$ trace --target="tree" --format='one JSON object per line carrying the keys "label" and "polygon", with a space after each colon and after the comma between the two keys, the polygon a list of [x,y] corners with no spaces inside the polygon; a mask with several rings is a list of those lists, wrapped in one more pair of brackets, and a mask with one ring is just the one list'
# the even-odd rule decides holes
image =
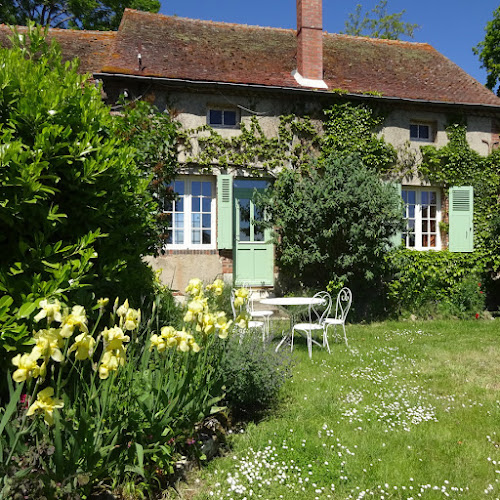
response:
{"label": "tree", "polygon": [[[26,36],[12,36],[12,49],[0,48],[0,209],[0,345],[22,342],[27,330],[22,328],[42,298],[54,296],[64,300],[85,300],[85,306],[95,297],[128,297],[133,303],[150,291],[153,272],[142,263],[142,256],[154,253],[156,238],[155,218],[156,206],[148,190],[149,179],[136,164],[136,151],[117,136],[109,109],[101,100],[100,90],[79,73],[77,62],[62,62],[60,51],[55,43],[48,47],[41,29],[31,29]],[[3,320],[12,322],[6,327]]]}
{"label": "tree", "polygon": [[384,256],[391,246],[390,238],[401,227],[402,221],[401,209],[395,188],[381,180],[375,171],[366,167],[361,160],[360,155],[349,155],[328,156],[321,169],[313,167],[305,171],[283,169],[271,190],[260,201],[278,234],[278,265],[285,278],[285,286],[301,286],[325,288],[329,281],[347,284],[352,287],[371,286],[376,283],[384,268]]}
{"label": "tree", "polygon": [[421,26],[414,24],[402,21],[402,16],[406,13],[405,9],[398,13],[390,14],[387,13],[387,0],[380,0],[378,4],[371,10],[371,16],[369,12],[362,13],[363,8],[361,4],[358,4],[354,13],[349,14],[348,19],[345,23],[345,34],[377,38],[398,40],[402,36],[413,38],[415,30]]}
{"label": "tree", "polygon": [[500,97],[500,87],[497,87],[500,77],[500,6],[493,13],[493,19],[487,23],[485,39],[472,49],[474,54],[478,55],[481,63],[481,67],[486,68],[487,76],[486,87],[495,92],[496,87],[496,92]]}
{"label": "tree", "polygon": [[26,25],[31,21],[41,25],[59,28],[74,28],[90,30],[116,30],[120,23],[125,7],[150,12],[158,12],[160,7],[160,0],[21,0],[11,0],[7,2],[0,2],[0,23],[15,25]]}

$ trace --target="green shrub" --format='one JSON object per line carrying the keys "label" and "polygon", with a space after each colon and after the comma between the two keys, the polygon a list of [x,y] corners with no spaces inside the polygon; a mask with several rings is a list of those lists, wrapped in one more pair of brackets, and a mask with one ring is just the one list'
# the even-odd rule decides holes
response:
{"label": "green shrub", "polygon": [[386,271],[385,255],[390,247],[390,237],[403,226],[400,205],[395,188],[381,181],[374,171],[367,168],[358,155],[351,156],[329,157],[324,163],[322,169],[312,168],[306,172],[283,170],[272,188],[267,193],[261,202],[278,234],[277,258],[281,283],[285,289],[304,287],[325,289],[329,282],[342,283],[351,288],[356,297],[364,290],[378,288]]}
{"label": "green shrub", "polygon": [[447,251],[431,252],[422,252],[405,249],[398,249],[388,255],[388,261],[395,271],[394,279],[388,284],[389,298],[392,304],[392,310],[398,314],[407,314],[412,313],[426,318],[437,314],[444,316],[472,317],[477,313],[481,313],[485,307],[485,296],[481,279],[483,274],[480,257],[474,253],[452,253]]}
{"label": "green shrub", "polygon": [[0,293],[8,298],[0,306],[0,318],[4,317],[1,306],[8,307],[8,319],[0,319],[1,348],[13,348],[25,342],[32,325],[30,320],[40,300],[51,296],[88,305],[96,298],[103,296],[113,297],[120,294],[138,303],[140,296],[152,290],[152,273],[142,262],[142,256],[153,251],[155,244],[155,204],[148,190],[149,179],[136,165],[137,152],[117,137],[109,108],[102,102],[100,90],[88,80],[88,76],[79,74],[77,62],[62,62],[60,50],[55,44],[48,45],[40,28],[30,28],[27,35],[12,36],[12,48],[0,48],[0,219],[3,227],[0,233]]}
{"label": "green shrub", "polygon": [[237,336],[231,337],[228,342],[225,356],[221,365],[223,380],[226,390],[226,400],[229,406],[237,413],[255,413],[271,407],[277,400],[280,389],[287,378],[291,377],[291,359],[284,349],[276,352],[274,345],[262,342],[260,332],[250,330],[242,339]]}

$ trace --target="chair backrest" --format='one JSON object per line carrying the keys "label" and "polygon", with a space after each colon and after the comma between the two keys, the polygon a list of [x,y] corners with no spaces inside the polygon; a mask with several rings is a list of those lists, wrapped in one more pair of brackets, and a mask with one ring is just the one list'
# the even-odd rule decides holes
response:
{"label": "chair backrest", "polygon": [[352,300],[352,293],[350,289],[345,287],[340,290],[337,296],[335,318],[343,321],[344,323],[351,306]]}
{"label": "chair backrest", "polygon": [[322,291],[315,294],[313,298],[322,300],[322,303],[318,304],[311,304],[309,307],[309,323],[318,323],[322,324],[325,319],[329,316],[332,305],[332,301],[331,297],[329,293],[325,291]]}

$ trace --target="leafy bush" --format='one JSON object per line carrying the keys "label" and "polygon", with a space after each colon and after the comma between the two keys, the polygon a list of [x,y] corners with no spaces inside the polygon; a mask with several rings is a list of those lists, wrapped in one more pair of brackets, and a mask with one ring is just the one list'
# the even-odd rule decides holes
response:
{"label": "leafy bush", "polygon": [[291,364],[290,357],[286,354],[284,349],[276,352],[273,345],[267,344],[262,342],[260,333],[250,331],[243,337],[234,336],[229,339],[221,366],[226,393],[226,400],[229,406],[237,413],[254,413],[270,407],[277,399],[279,391],[287,378],[291,377]]}
{"label": "leafy bush", "polygon": [[384,256],[390,247],[390,237],[403,225],[399,200],[393,187],[382,182],[376,174],[365,166],[359,156],[328,157],[321,170],[315,168],[305,172],[286,170],[282,171],[272,189],[268,191],[261,202],[269,215],[272,225],[277,229],[279,245],[277,257],[285,288],[305,286],[324,290],[330,281],[343,283],[355,290],[376,286],[385,272]]}
{"label": "leafy bush", "polygon": [[[83,75],[79,75],[77,62],[62,62],[60,50],[54,43],[49,47],[40,28],[31,28],[27,35],[12,36],[12,49],[0,48],[0,164],[0,219],[2,223],[0,234],[0,293],[7,297],[0,305],[0,316],[3,322],[0,344],[5,348],[12,348],[26,341],[34,311],[41,299],[52,296],[85,304],[92,303],[92,295],[114,297],[118,290],[135,301],[152,287],[152,273],[142,262],[141,257],[155,248],[155,205],[148,190],[149,178],[135,165],[136,151],[117,137],[109,108],[102,103],[100,91]],[[87,287],[88,292],[84,294],[81,287]]]}
{"label": "leafy bush", "polygon": [[394,311],[399,314],[406,314],[411,313],[426,317],[438,314],[446,316],[472,317],[477,313],[482,313],[485,307],[485,296],[483,292],[481,282],[482,270],[480,256],[473,253],[452,253],[447,251],[435,252],[422,252],[404,249],[399,249],[388,255],[388,260],[396,273],[394,279],[388,284],[389,296]]}

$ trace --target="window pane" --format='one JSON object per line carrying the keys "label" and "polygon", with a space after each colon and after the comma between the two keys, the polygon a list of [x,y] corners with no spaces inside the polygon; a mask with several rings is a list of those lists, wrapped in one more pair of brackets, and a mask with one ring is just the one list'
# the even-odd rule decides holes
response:
{"label": "window pane", "polygon": [[203,214],[202,217],[202,227],[205,228],[210,228],[211,226],[211,215],[209,214]]}
{"label": "window pane", "polygon": [[416,192],[414,191],[408,191],[408,203],[414,205],[416,202]]}
{"label": "window pane", "polygon": [[408,247],[412,248],[415,247],[415,236],[416,235],[412,234],[409,236],[409,240]]}
{"label": "window pane", "polygon": [[201,182],[197,181],[193,181],[191,184],[191,192],[192,196],[200,196],[201,194]]}
{"label": "window pane", "polygon": [[175,211],[180,212],[184,212],[184,200],[185,199],[181,198],[175,201]]}
{"label": "window pane", "polygon": [[429,203],[435,205],[437,203],[437,199],[436,192],[429,192]]}
{"label": "window pane", "polygon": [[210,182],[202,182],[202,195],[207,197],[211,197],[212,193],[212,186]]}
{"label": "window pane", "polygon": [[436,246],[436,237],[435,235],[431,235],[430,238],[430,247],[435,248]]}
{"label": "window pane", "polygon": [[410,137],[413,138],[417,139],[418,137],[418,125],[412,124],[410,126]]}
{"label": "window pane", "polygon": [[415,206],[413,205],[409,205],[408,208],[408,214],[409,218],[415,218]]}
{"label": "window pane", "polygon": [[192,211],[195,212],[200,212],[200,198],[192,198]]}
{"label": "window pane", "polygon": [[206,213],[207,212],[211,212],[211,202],[212,202],[211,198],[202,198],[202,211]]}
{"label": "window pane", "polygon": [[228,126],[232,126],[236,125],[236,111],[229,110],[225,110],[227,111],[224,111],[224,125]]}
{"label": "window pane", "polygon": [[165,242],[167,244],[171,244],[173,243],[172,238],[172,232],[173,231],[170,230],[166,231],[166,235]]}
{"label": "window pane", "polygon": [[429,203],[429,193],[424,191],[424,192],[421,193],[421,201],[422,205],[425,205]]}
{"label": "window pane", "polygon": [[202,240],[203,244],[211,244],[211,231],[209,230],[203,230],[202,233]]}
{"label": "window pane", "polygon": [[182,230],[176,230],[175,233],[175,243],[178,244],[183,244],[184,242],[184,231]]}
{"label": "window pane", "polygon": [[409,220],[408,223],[408,230],[412,232],[414,232],[415,228],[415,220]]}
{"label": "window pane", "polygon": [[192,243],[195,244],[199,244],[201,243],[200,232],[196,230],[197,231],[193,230],[192,233]]}
{"label": "window pane", "polygon": [[241,241],[250,241],[250,199],[239,199],[239,214],[240,232],[239,236]]}
{"label": "window pane", "polygon": [[427,125],[419,125],[419,138],[424,139],[429,139],[430,134],[429,133],[429,126]]}
{"label": "window pane", "polygon": [[176,213],[174,214],[175,220],[174,218],[176,227],[180,227],[183,226],[184,222],[184,214],[182,213]]}
{"label": "window pane", "polygon": [[436,222],[435,220],[431,220],[430,223],[430,231],[435,233],[436,231]]}
{"label": "window pane", "polygon": [[214,125],[222,125],[222,111],[220,110],[210,110],[209,113],[209,124]]}
{"label": "window pane", "polygon": [[201,219],[200,214],[192,214],[192,225],[194,228],[198,228],[200,227]]}
{"label": "window pane", "polygon": [[185,185],[184,181],[175,181],[174,184],[174,191],[180,195],[186,194],[185,193]]}
{"label": "window pane", "polygon": [[428,231],[428,221],[424,220],[423,220],[421,224],[421,228],[423,233]]}
{"label": "window pane", "polygon": [[428,247],[428,237],[425,233],[425,235],[422,235],[422,247]]}
{"label": "window pane", "polygon": [[434,205],[430,207],[430,217],[434,219],[436,218],[437,213],[437,209],[435,205]]}

